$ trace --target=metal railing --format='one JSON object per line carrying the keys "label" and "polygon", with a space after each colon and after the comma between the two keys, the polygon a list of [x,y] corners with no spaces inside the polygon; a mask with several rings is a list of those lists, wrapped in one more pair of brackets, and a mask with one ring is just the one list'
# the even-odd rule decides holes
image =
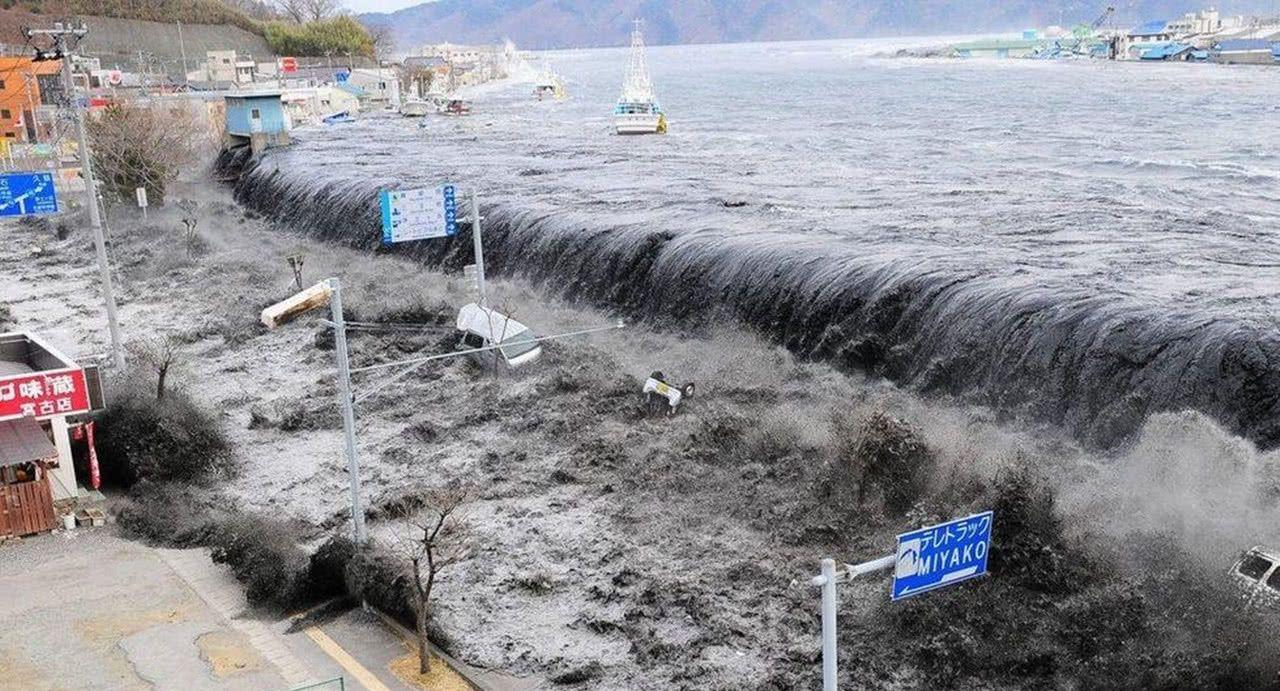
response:
{"label": "metal railing", "polygon": [[290,688],[289,691],[345,691],[345,678],[340,676],[334,678],[305,685]]}

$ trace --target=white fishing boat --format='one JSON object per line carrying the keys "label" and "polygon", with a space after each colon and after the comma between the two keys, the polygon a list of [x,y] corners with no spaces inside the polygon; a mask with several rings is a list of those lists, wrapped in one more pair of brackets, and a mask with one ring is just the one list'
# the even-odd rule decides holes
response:
{"label": "white fishing boat", "polygon": [[615,107],[614,116],[616,132],[621,135],[642,134],[665,134],[667,130],[666,119],[656,99],[646,62],[641,20],[635,20],[635,27],[632,33],[631,50],[622,92]]}
{"label": "white fishing boat", "polygon": [[533,95],[540,101],[548,98],[552,98],[556,100],[564,100],[567,96],[564,84],[563,79],[548,68],[539,73],[534,85]]}

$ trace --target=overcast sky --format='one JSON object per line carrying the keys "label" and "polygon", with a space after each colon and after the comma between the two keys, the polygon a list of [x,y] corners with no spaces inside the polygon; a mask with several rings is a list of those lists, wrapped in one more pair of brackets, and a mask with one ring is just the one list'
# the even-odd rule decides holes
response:
{"label": "overcast sky", "polygon": [[343,4],[348,9],[354,13],[375,12],[389,12],[425,2],[427,0],[344,0]]}

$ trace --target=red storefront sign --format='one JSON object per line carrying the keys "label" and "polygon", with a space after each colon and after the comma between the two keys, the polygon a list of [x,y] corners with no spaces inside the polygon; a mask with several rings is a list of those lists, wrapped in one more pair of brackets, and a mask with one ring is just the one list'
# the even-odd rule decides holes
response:
{"label": "red storefront sign", "polygon": [[0,379],[0,420],[27,417],[40,419],[88,412],[90,408],[88,389],[83,369],[72,368],[5,377]]}
{"label": "red storefront sign", "polygon": [[281,68],[283,73],[297,73],[298,65],[296,58],[292,57],[283,57],[281,60]]}

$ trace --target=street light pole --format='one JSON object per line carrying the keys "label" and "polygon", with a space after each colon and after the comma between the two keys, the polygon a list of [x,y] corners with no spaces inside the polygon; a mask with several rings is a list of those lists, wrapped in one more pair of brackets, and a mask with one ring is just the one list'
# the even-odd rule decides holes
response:
{"label": "street light pole", "polygon": [[123,342],[117,316],[117,306],[114,295],[111,272],[105,241],[98,202],[96,185],[86,131],[84,112],[77,102],[72,70],[73,52],[68,46],[68,36],[82,37],[89,31],[83,26],[66,26],[56,22],[53,29],[42,29],[28,30],[27,34],[51,36],[56,42],[62,61],[62,73],[67,96],[75,118],[82,174],[86,188],[86,204],[96,252],[112,347],[112,360],[117,369],[123,371],[125,364]]}
{"label": "street light pole", "polygon": [[481,223],[481,218],[478,203],[478,193],[473,189],[471,193],[471,206],[473,242],[479,299],[479,303],[482,308],[487,308],[487,301]]}
{"label": "street light pole", "polygon": [[338,396],[343,419],[345,444],[349,476],[354,543],[358,546],[365,544],[366,535],[361,495],[360,479],[356,440],[353,393],[341,296],[341,286],[339,278],[330,278],[328,281],[331,293],[329,297],[335,338],[335,351],[338,375]]}

